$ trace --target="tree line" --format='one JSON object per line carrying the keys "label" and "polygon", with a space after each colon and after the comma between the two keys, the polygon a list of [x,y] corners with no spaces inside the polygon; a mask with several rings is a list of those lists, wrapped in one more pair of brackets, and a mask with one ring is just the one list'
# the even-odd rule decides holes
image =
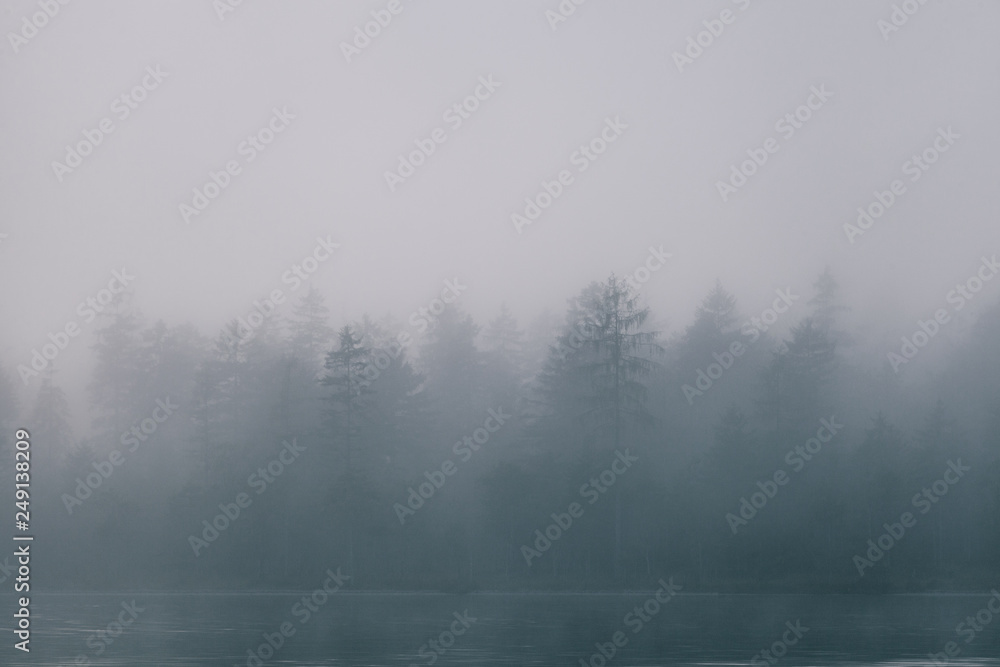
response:
{"label": "tree line", "polygon": [[[97,329],[88,388],[91,434],[77,437],[57,373],[45,372],[31,401],[20,401],[9,372],[0,374],[0,421],[6,453],[16,426],[32,431],[35,524],[60,548],[38,550],[39,580],[54,588],[205,588],[306,586],[328,567],[341,566],[357,589],[469,589],[638,588],[669,574],[691,590],[871,591],[976,588],[994,584],[1000,565],[1000,390],[1000,303],[987,310],[940,367],[897,375],[885,360],[866,357],[842,321],[846,310],[829,270],[818,277],[808,300],[785,311],[787,336],[740,316],[735,296],[716,283],[683,329],[667,334],[653,328],[652,309],[626,280],[613,275],[580,290],[560,316],[546,314],[524,330],[506,306],[483,326],[451,303],[410,346],[399,345],[402,325],[388,317],[332,324],[322,293],[311,288],[283,317],[272,315],[248,337],[232,321],[212,339],[190,326],[147,321],[128,292],[120,296]],[[952,466],[967,470],[957,482],[934,486]],[[900,536],[895,526],[907,510],[915,523]],[[3,456],[4,473],[12,471],[13,455]]]}

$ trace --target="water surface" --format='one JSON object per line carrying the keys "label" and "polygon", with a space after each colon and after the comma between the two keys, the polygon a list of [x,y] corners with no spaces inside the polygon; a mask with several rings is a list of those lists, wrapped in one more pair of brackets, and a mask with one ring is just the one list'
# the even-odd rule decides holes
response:
{"label": "water surface", "polygon": [[[43,594],[32,597],[33,631],[30,656],[5,645],[0,654],[14,657],[2,664],[47,666],[80,664],[129,666],[258,665],[247,656],[250,649],[268,657],[265,632],[281,645],[263,665],[302,666],[335,665],[429,665],[481,665],[558,665],[603,664],[596,643],[610,649],[615,632],[628,641],[605,664],[627,666],[678,665],[730,665],[769,664],[760,653],[785,637],[797,639],[793,645],[776,649],[783,654],[776,665],[933,664],[927,655],[943,651],[948,642],[955,642],[960,652],[949,665],[1000,665],[1000,621],[987,623],[968,643],[972,631],[956,634],[957,625],[986,607],[990,595],[903,595],[881,596],[780,595],[678,595],[645,621],[630,612],[649,601],[653,592],[629,594],[472,594],[468,595],[335,593],[306,616],[302,592],[255,594],[138,592],[99,594]],[[108,644],[95,633],[130,615],[122,608],[135,600],[136,619]],[[452,623],[460,634],[444,652],[431,651],[429,640],[449,642]],[[274,638],[284,622],[295,631],[289,638]],[[799,623],[801,639],[790,633],[786,623]],[[467,629],[455,616],[466,614]]]}

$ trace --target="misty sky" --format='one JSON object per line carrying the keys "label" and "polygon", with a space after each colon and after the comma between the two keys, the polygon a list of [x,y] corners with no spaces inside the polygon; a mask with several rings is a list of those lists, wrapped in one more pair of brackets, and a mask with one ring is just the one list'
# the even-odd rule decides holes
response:
{"label": "misty sky", "polygon": [[[641,292],[669,333],[685,326],[717,277],[737,296],[743,315],[758,314],[784,286],[808,298],[812,281],[828,264],[841,282],[852,328],[880,355],[944,304],[947,291],[975,274],[982,256],[1000,252],[997,197],[1000,3],[981,1],[927,2],[886,40],[877,22],[890,19],[894,3],[880,0],[658,2],[589,0],[553,30],[545,12],[559,2],[401,0],[402,11],[348,64],[340,46],[389,2],[245,2],[220,20],[211,2],[70,2],[15,51],[11,38],[40,6],[21,0],[2,3],[0,178],[0,279],[4,283],[0,359],[11,372],[69,321],[81,322],[87,344],[74,343],[57,361],[67,385],[86,356],[93,327],[82,323],[76,305],[106,286],[114,270],[129,269],[137,304],[148,318],[192,323],[209,336],[276,288],[298,298],[281,276],[327,236],[341,246],[309,279],[326,294],[335,325],[369,312],[403,319],[439,294],[447,278],[469,285],[458,303],[482,323],[506,300],[526,327],[546,306],[561,318],[566,300],[591,281],[640,267],[652,245],[674,255]],[[885,215],[851,245],[842,228],[897,178],[907,187]],[[557,201],[519,235],[510,218],[565,168],[574,176]],[[242,166],[227,188],[187,224],[178,209],[232,159]],[[771,136],[780,148],[724,203],[716,185]],[[384,174],[439,127],[448,138],[392,193]],[[108,117],[115,129],[60,182],[51,164]],[[733,20],[703,53],[679,72],[674,55],[726,9]],[[572,153],[599,135],[608,117],[628,126],[582,173],[570,162]],[[959,137],[914,183],[902,167],[948,127]],[[275,108],[295,117],[251,162],[238,147],[270,122]],[[445,110],[473,93],[482,76],[500,84],[457,128],[444,120]],[[822,87],[833,94],[788,138],[774,124]],[[115,100],[149,78],[147,67],[167,74],[124,119]],[[971,315],[1000,297],[999,280],[962,312]]]}

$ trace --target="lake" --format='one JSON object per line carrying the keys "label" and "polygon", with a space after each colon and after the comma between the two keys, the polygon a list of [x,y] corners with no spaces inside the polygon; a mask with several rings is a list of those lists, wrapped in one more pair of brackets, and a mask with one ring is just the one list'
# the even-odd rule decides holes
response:
{"label": "lake", "polygon": [[[370,594],[344,591],[309,599],[309,592],[252,594],[182,593],[35,594],[32,599],[31,654],[14,650],[8,629],[0,664],[46,666],[83,664],[128,666],[247,665],[595,665],[732,665],[933,664],[927,654],[941,652],[953,641],[951,665],[1000,665],[1000,622],[992,623],[989,594],[856,596],[818,595],[701,595],[681,593],[661,605],[651,591],[632,594]],[[979,614],[972,625],[958,625]]]}

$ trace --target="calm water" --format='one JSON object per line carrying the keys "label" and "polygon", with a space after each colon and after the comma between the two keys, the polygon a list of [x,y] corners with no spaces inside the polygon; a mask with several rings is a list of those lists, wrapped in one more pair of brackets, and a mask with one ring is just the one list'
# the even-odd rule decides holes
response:
{"label": "calm water", "polygon": [[[1000,665],[1000,618],[987,624],[967,643],[972,631],[956,635],[956,625],[985,608],[990,595],[819,596],[678,595],[644,623],[625,616],[651,598],[649,593],[626,595],[396,595],[336,593],[306,619],[303,607],[292,610],[307,592],[257,595],[132,593],[33,595],[33,629],[30,655],[11,649],[10,621],[5,619],[0,665],[71,665],[82,655],[93,665],[248,665],[248,649],[259,650],[265,633],[274,634],[287,621],[295,630],[264,665],[428,665],[479,665],[578,665],[596,652],[595,643],[610,643],[615,632],[622,631],[627,643],[606,663],[610,666],[647,665],[743,665],[786,635],[791,640],[785,621],[800,623],[801,636],[775,664],[784,665],[873,664],[932,664],[927,656],[955,640],[961,652],[950,665]],[[132,618],[122,607],[135,600],[137,618],[108,644],[94,634],[119,618]],[[444,653],[431,652],[428,641],[450,642],[449,627],[454,620],[456,630],[465,630]],[[468,629],[454,618],[468,611]]]}

